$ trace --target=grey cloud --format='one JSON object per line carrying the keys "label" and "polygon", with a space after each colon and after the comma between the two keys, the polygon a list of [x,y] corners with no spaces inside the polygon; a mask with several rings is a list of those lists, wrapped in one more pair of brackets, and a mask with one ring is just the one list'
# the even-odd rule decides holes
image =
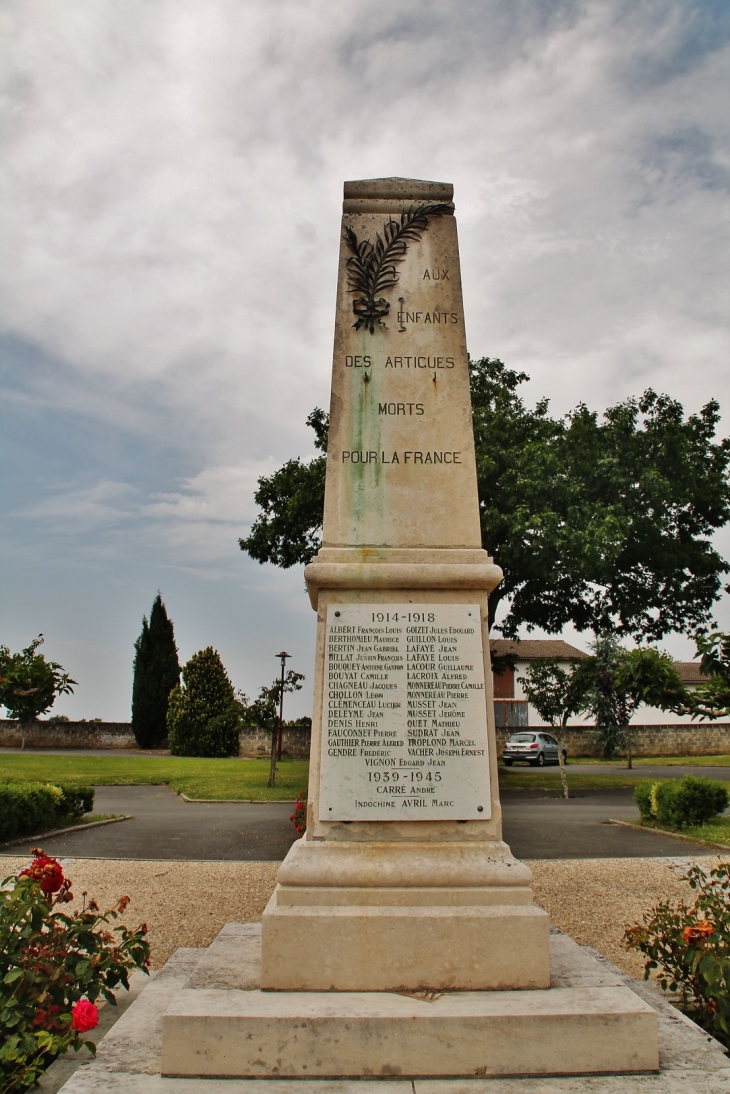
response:
{"label": "grey cloud", "polygon": [[[500,357],[534,376],[530,390],[564,411],[582,399],[598,409],[651,384],[697,407],[713,394],[727,405],[730,325],[721,286],[727,284],[726,187],[729,153],[726,95],[728,47],[727,5],[696,0],[488,0],[351,2],[238,0],[79,0],[64,6],[45,0],[8,0],[0,25],[9,52],[4,69],[5,150],[0,171],[6,263],[1,280],[13,513],[27,512],[7,533],[13,559],[36,549],[44,528],[76,510],[88,524],[68,530],[35,601],[18,601],[11,614],[19,633],[42,626],[56,568],[98,556],[100,569],[88,568],[89,596],[101,620],[111,574],[121,555],[139,617],[170,566],[194,583],[208,566],[223,590],[219,624],[224,634],[238,634],[240,602],[231,591],[245,569],[234,540],[252,513],[253,470],[313,451],[303,417],[328,394],[342,179],[397,174],[455,182],[470,350]],[[268,573],[246,565],[246,596],[261,626],[266,600],[251,591]],[[299,611],[282,595],[276,610],[298,627]],[[119,677],[110,669],[115,696],[128,686],[127,664]],[[283,587],[296,599],[302,581],[289,574]]]}

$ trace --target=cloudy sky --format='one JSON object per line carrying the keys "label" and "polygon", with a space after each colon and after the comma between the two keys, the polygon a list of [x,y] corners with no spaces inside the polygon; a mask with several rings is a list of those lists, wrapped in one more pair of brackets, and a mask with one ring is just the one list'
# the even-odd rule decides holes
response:
{"label": "cloudy sky", "polygon": [[[42,630],[47,655],[62,662],[80,684],[56,709],[71,716],[128,719],[134,640],[159,588],[169,609],[183,659],[208,643],[218,647],[236,685],[252,694],[276,672],[275,653],[285,646],[311,678],[314,624],[300,572],[257,566],[237,549],[237,538],[251,526],[255,481],[287,458],[313,452],[304,418],[328,400],[342,180],[395,175],[453,181],[461,241],[467,330],[471,354],[497,356],[532,375],[527,399],[548,395],[556,413],[584,401],[597,410],[652,385],[696,410],[711,396],[720,398],[730,432],[728,249],[730,8],[725,0],[346,0],[3,0],[0,10],[3,43],[2,270],[3,601],[1,641],[17,649]],[[691,656],[691,647],[676,639],[672,651]],[[290,712],[307,711],[304,692]]]}

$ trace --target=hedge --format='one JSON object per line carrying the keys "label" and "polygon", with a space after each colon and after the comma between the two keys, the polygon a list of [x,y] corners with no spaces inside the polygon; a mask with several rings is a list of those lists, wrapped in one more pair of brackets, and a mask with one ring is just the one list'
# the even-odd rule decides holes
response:
{"label": "hedge", "polygon": [[727,786],[722,782],[700,777],[686,776],[680,780],[656,781],[641,781],[635,789],[634,799],[639,808],[642,820],[646,822],[655,821],[664,826],[677,829],[701,825],[727,808],[730,797]]}
{"label": "hedge", "polygon": [[0,782],[0,842],[29,835],[33,835],[58,826],[60,822],[79,818],[93,809],[94,787],[53,785],[44,783],[18,782]]}

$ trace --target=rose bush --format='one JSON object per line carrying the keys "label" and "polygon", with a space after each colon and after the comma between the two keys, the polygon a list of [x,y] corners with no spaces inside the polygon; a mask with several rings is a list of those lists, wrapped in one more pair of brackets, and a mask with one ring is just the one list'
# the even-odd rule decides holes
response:
{"label": "rose bush", "polygon": [[82,1036],[98,1024],[97,998],[116,1006],[114,988],[129,987],[129,972],[137,968],[147,971],[150,960],[145,924],[132,931],[122,925],[108,928],[126,908],[129,899],[123,896],[114,909],[101,913],[97,904],[83,893],[81,910],[66,911],[64,907],[74,901],[70,882],[57,861],[36,848],[32,864],[17,875],[6,878],[0,891],[0,1089],[6,1094],[31,1088],[55,1058],[71,1048],[77,1051],[85,1045],[93,1054],[96,1045]]}
{"label": "rose bush", "polygon": [[649,978],[653,970],[658,970],[656,977],[663,990],[672,992],[679,1008],[730,1048],[730,863],[723,863],[708,872],[698,865],[692,866],[684,876],[696,894],[692,905],[680,900],[675,907],[670,901],[662,902],[643,917],[643,924],[626,930],[624,938],[628,948],[638,950],[646,955],[645,978]]}
{"label": "rose bush", "polygon": [[307,813],[307,791],[301,791],[297,796],[294,810],[289,819],[299,833],[303,834],[306,829]]}

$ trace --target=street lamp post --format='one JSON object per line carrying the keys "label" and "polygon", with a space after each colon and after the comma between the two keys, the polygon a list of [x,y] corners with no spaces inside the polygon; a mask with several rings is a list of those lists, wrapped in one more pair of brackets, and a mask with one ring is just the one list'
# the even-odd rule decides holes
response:
{"label": "street lamp post", "polygon": [[292,656],[283,650],[275,656],[281,659],[281,663],[280,690],[278,724],[277,729],[272,735],[271,760],[270,773],[268,785],[271,787],[275,787],[276,767],[277,760],[281,760],[283,728],[283,712],[285,669],[286,660]]}

